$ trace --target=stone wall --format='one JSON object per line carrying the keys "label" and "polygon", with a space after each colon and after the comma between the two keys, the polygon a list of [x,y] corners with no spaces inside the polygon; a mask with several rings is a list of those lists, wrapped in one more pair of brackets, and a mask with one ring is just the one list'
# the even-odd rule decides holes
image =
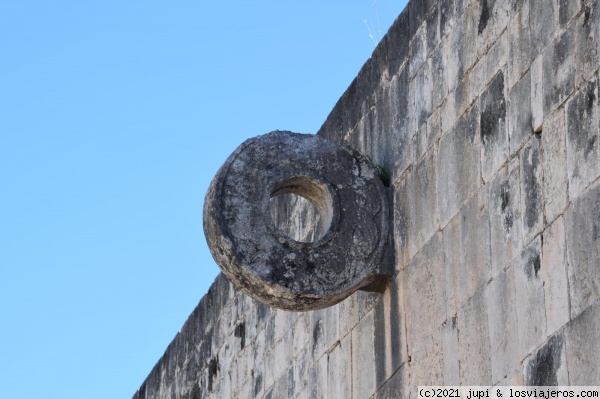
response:
{"label": "stone wall", "polygon": [[323,310],[297,313],[267,308],[241,293],[220,275],[133,398],[415,398],[417,385],[600,385],[600,145],[599,132],[600,0],[412,0],[331,112],[318,134],[353,146],[390,172],[393,198],[397,274],[384,293],[358,292],[339,304]]}

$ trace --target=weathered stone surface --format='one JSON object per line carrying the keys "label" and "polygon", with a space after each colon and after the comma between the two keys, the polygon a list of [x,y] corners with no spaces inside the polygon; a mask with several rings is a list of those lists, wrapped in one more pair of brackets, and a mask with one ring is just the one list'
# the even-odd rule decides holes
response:
{"label": "weathered stone surface", "polygon": [[529,2],[525,2],[516,14],[512,18],[508,26],[508,39],[510,43],[508,61],[508,84],[510,88],[523,77],[522,76],[530,66],[532,61],[531,48],[531,39],[529,17]]}
{"label": "weathered stone surface", "polygon": [[462,204],[476,192],[480,185],[481,168],[480,157],[479,130],[479,107],[474,107],[464,114],[451,130],[441,138],[438,159],[438,204],[440,215],[440,227],[445,226],[452,217],[459,211]]}
{"label": "weathered stone surface", "polygon": [[430,332],[439,329],[446,318],[446,309],[445,282],[442,277],[444,273],[444,265],[442,255],[442,249],[441,234],[436,234],[432,240],[416,255],[400,278],[402,285],[401,293],[403,304],[403,313],[406,318],[406,330],[409,352],[428,336]]}
{"label": "weathered stone surface", "polygon": [[357,397],[368,398],[376,391],[375,361],[376,362],[374,350],[373,330],[374,324],[373,312],[371,311],[359,323],[352,333],[352,362],[354,366],[352,369],[352,394]]}
{"label": "weathered stone surface", "polygon": [[564,102],[575,88],[575,53],[572,49],[576,48],[574,26],[571,26],[547,48],[543,56],[543,81],[544,103],[544,115],[548,114],[558,106]]}
{"label": "weathered stone surface", "polygon": [[570,298],[570,313],[572,320],[589,306],[600,299],[600,184],[597,184],[575,202],[566,214],[566,235],[568,274]]}
{"label": "weathered stone surface", "polygon": [[487,307],[484,293],[481,289],[477,294],[470,298],[458,313],[457,320],[459,351],[459,358],[461,385],[492,385],[491,363],[490,352],[490,338],[488,326],[488,322]]}
{"label": "weathered stone surface", "polygon": [[514,268],[515,292],[517,305],[516,310],[518,327],[519,349],[520,360],[533,351],[545,337],[546,323],[544,295],[544,286],[543,275],[541,271],[542,258],[541,237],[537,237],[523,252],[520,258],[515,261]]}
{"label": "weathered stone surface", "polygon": [[539,140],[538,136],[534,136],[525,146],[520,154],[521,201],[523,236],[524,245],[527,245],[534,237],[540,233],[543,227],[543,209],[542,186],[542,170],[540,167],[540,155]]}
{"label": "weathered stone surface", "polygon": [[[228,278],[249,295],[270,305],[295,310],[315,309],[333,305],[363,286],[370,284],[381,275],[388,273],[382,260],[389,236],[388,198],[376,168],[363,156],[347,147],[315,136],[281,132],[274,132],[245,142],[229,158],[217,174],[206,196],[204,212],[205,233],[213,256]],[[328,231],[325,236],[315,242],[304,243],[291,239],[274,226],[269,217],[270,199],[274,196],[288,193],[300,195],[311,201],[319,211]]]}
{"label": "weathered stone surface", "polygon": [[595,304],[589,307],[576,318],[575,317],[566,330],[566,342],[567,362],[569,369],[569,384],[573,386],[584,386],[592,384],[598,384],[600,373],[600,340],[597,338],[600,337],[600,302],[596,302]]}
{"label": "weathered stone surface", "polygon": [[446,282],[446,316],[453,317],[457,312],[474,294],[482,289],[491,277],[490,234],[490,228],[488,211],[483,205],[481,196],[477,196],[467,203],[460,212],[447,226],[443,231],[444,243],[444,271]]}
{"label": "weathered stone surface", "polygon": [[541,141],[543,150],[542,157],[542,168],[544,172],[542,188],[544,201],[544,212],[547,223],[551,223],[564,210],[568,202],[567,165],[566,134],[565,113],[563,108],[560,108],[547,117],[544,130],[541,135]]}
{"label": "weathered stone surface", "polygon": [[546,311],[546,330],[547,334],[553,334],[570,320],[569,295],[566,264],[566,253],[565,230],[564,220],[562,216],[555,220],[553,224],[546,229],[543,236],[543,249],[541,269],[544,282],[545,303]]}
{"label": "weathered stone surface", "polygon": [[484,181],[488,182],[506,160],[508,156],[509,144],[508,139],[506,115],[507,117],[507,105],[504,78],[504,72],[500,71],[480,96],[480,131],[482,147],[482,152],[481,156],[482,164],[482,176]]}
{"label": "weathered stone surface", "polygon": [[516,312],[515,293],[513,269],[509,267],[506,271],[499,274],[492,280],[485,291],[486,297],[490,339],[490,351],[492,380],[494,383],[500,380],[512,370],[517,367],[519,363],[518,352],[519,345]]}
{"label": "weathered stone surface", "polygon": [[509,90],[509,118],[508,125],[510,148],[509,154],[512,155],[520,149],[525,139],[533,133],[532,124],[531,97],[531,75],[529,71]]}
{"label": "weathered stone surface", "polygon": [[531,73],[531,99],[532,121],[532,125],[533,131],[538,133],[542,131],[544,118],[543,81],[543,58],[542,54],[533,61],[530,69]]}
{"label": "weathered stone surface", "polygon": [[[600,36],[600,4],[594,0],[583,0],[583,11],[575,21],[576,28],[576,47],[577,73],[576,84],[578,87],[584,82],[592,78],[600,66]],[[573,5],[569,4],[569,7],[577,7]],[[573,2],[577,5],[577,0]]]}
{"label": "weathered stone surface", "polygon": [[486,186],[487,190],[485,201],[489,210],[490,228],[491,275],[495,276],[511,265],[514,258],[520,254],[522,246],[522,228],[521,224],[520,189],[518,160],[514,159],[506,167],[499,171],[492,181]]}
{"label": "weathered stone surface", "polygon": [[547,46],[551,43],[557,29],[556,5],[556,1],[538,0],[529,0],[529,12],[531,43],[531,48],[534,53],[532,54],[534,58],[539,54],[541,54]]}
{"label": "weathered stone surface", "polygon": [[600,124],[598,106],[598,80],[596,76],[592,81],[586,82],[567,104],[567,134],[566,138],[567,154],[567,170],[569,182],[569,192],[571,200],[577,198],[591,182],[600,176]]}
{"label": "weathered stone surface", "polygon": [[350,398],[352,386],[348,383],[352,378],[352,370],[351,334],[349,334],[334,347],[335,348],[328,353],[328,374],[327,389],[328,389],[326,397],[335,398],[333,397]]}
{"label": "weathered stone surface", "polygon": [[549,339],[529,360],[525,369],[525,381],[527,386],[563,386],[568,385],[566,369],[566,354],[563,334],[557,333],[549,338]]}

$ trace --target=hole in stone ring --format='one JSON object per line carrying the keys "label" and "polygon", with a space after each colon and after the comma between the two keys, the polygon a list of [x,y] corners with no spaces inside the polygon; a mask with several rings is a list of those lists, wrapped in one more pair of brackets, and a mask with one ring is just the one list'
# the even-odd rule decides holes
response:
{"label": "hole in stone ring", "polygon": [[333,216],[333,200],[330,192],[326,186],[314,179],[306,176],[297,176],[279,182],[270,194],[269,209],[271,219],[275,227],[288,237],[298,242],[309,243],[315,242],[324,237],[331,227]]}

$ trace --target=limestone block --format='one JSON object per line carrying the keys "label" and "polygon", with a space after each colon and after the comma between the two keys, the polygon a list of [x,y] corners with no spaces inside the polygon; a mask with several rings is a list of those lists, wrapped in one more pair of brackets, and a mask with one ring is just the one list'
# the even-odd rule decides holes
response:
{"label": "limestone block", "polygon": [[432,331],[437,330],[446,318],[446,306],[445,281],[441,278],[444,274],[444,264],[442,254],[441,234],[436,234],[411,261],[402,277],[402,288],[401,293],[403,304],[403,313],[406,319],[406,331],[408,348],[409,352]]}
{"label": "limestone block", "polygon": [[600,184],[596,183],[587,193],[574,202],[571,208],[567,211],[565,220],[566,228],[567,265],[570,299],[570,315],[572,320],[589,306],[600,298]]}
{"label": "limestone block", "polygon": [[529,386],[554,386],[558,385],[563,386],[569,385],[567,366],[567,359],[565,347],[565,342],[562,331],[551,336],[546,343],[539,348],[528,360],[525,367],[525,383]]}
{"label": "limestone block", "polygon": [[600,176],[600,142],[598,100],[598,78],[596,77],[582,86],[568,103],[566,108],[567,128],[566,144],[567,150],[567,169],[569,184],[569,195],[571,200],[578,198],[588,185]]}
{"label": "limestone block", "polygon": [[532,63],[531,37],[529,19],[529,2],[525,2],[519,10],[511,19],[508,26],[508,40],[510,44],[508,58],[508,86],[511,87],[520,80],[522,76]]}
{"label": "limestone block", "polygon": [[339,307],[333,305],[333,307],[311,312],[310,315],[310,325],[311,339],[309,343],[312,349],[314,359],[320,358],[323,354],[331,348],[339,338]]}
{"label": "limestone block", "polygon": [[550,44],[555,36],[558,29],[557,13],[555,1],[541,0],[529,0],[529,14],[532,56],[535,58],[544,51],[546,47]]}
{"label": "limestone block", "polygon": [[465,41],[468,39],[464,36],[465,32],[466,15],[459,15],[457,19],[456,25],[453,27],[448,36],[447,42],[445,46],[446,54],[446,70],[447,76],[446,80],[448,84],[448,91],[452,92],[458,83],[462,78],[463,74],[469,69],[464,65],[465,49]]}
{"label": "limestone block", "polygon": [[566,134],[565,113],[563,108],[560,108],[548,116],[545,124],[545,128],[541,135],[541,142],[543,150],[542,155],[542,167],[544,174],[542,187],[544,202],[544,212],[547,223],[551,223],[566,208],[568,201],[567,168]]}
{"label": "limestone block", "polygon": [[543,128],[544,117],[543,84],[543,56],[541,55],[533,61],[531,68],[531,99],[532,121],[532,127],[535,132],[541,132]]}
{"label": "limestone block", "polygon": [[417,132],[413,137],[412,142],[412,146],[414,150],[414,157],[415,163],[420,161],[423,156],[427,151],[427,124],[425,123],[419,128]]}
{"label": "limestone block", "polygon": [[438,201],[440,224],[442,229],[460,209],[463,203],[477,192],[481,183],[480,178],[481,174],[479,128],[479,108],[475,106],[461,117],[451,130],[441,138],[438,159]]}
{"label": "limestone block", "polygon": [[486,298],[482,289],[470,298],[467,302],[459,311],[457,316],[457,320],[459,351],[459,358],[461,385],[492,385],[490,346]]}
{"label": "limestone block", "polygon": [[373,332],[374,323],[373,312],[371,311],[363,318],[352,332],[351,338],[352,342],[352,393],[354,397],[367,398],[371,396],[376,390],[375,365],[376,360],[374,351]]}
{"label": "limestone block", "polygon": [[411,140],[413,132],[409,130],[409,116],[408,118],[410,93],[409,92],[408,68],[402,68],[398,75],[391,80],[388,92],[389,94],[389,104],[392,124],[390,128],[392,133],[396,138],[393,144],[393,156],[391,170],[391,175],[392,181],[395,181],[413,161],[413,152],[411,144]]}
{"label": "limestone block", "polygon": [[441,105],[441,107],[442,135],[449,131],[454,125],[458,118],[458,116],[456,113],[455,100],[454,95],[448,95]]}
{"label": "limestone block", "polygon": [[454,26],[456,22],[456,17],[461,14],[457,14],[456,5],[454,0],[438,0],[439,14],[439,25],[440,37],[443,38],[447,35]]}
{"label": "limestone block", "polygon": [[425,335],[421,341],[410,352],[410,360],[408,363],[408,386],[414,389],[420,385],[443,385],[444,379],[443,342],[442,344],[441,328],[437,328]]}
{"label": "limestone block", "polygon": [[479,2],[479,18],[477,28],[478,54],[482,55],[486,53],[488,49],[492,46],[505,30],[510,20],[512,8],[510,2],[506,1],[485,0]]}
{"label": "limestone block", "polygon": [[427,120],[432,111],[432,98],[434,89],[432,80],[431,69],[428,62],[423,64],[423,65],[409,83],[409,88],[411,97],[411,101],[409,105],[409,117],[412,122],[409,131],[416,132]]}
{"label": "limestone block", "polygon": [[455,115],[458,116],[463,115],[471,105],[474,99],[473,95],[474,95],[472,74],[473,73],[469,72],[464,75],[463,79],[459,82],[455,89],[453,93],[450,93],[454,98]]}
{"label": "limestone block", "polygon": [[436,147],[432,147],[425,155],[421,161],[412,169],[407,176],[408,200],[408,232],[409,244],[408,249],[410,258],[428,241],[437,229],[438,222],[436,196],[437,198],[437,173],[436,169],[437,154]]}
{"label": "limestone block", "polygon": [[575,76],[576,70],[575,57],[576,39],[574,24],[567,29],[551,44],[543,54],[543,79],[544,115],[548,115],[551,112],[566,100],[575,88]]}
{"label": "limestone block", "polygon": [[[576,37],[577,49],[576,47],[577,71],[576,86],[578,87],[585,82],[593,78],[600,65],[600,4],[596,1],[584,0],[583,7],[583,11],[575,21]],[[568,8],[577,8],[578,1],[569,2]],[[561,1],[567,4],[566,0]]]}
{"label": "limestone block", "polygon": [[531,73],[528,71],[509,91],[509,114],[508,127],[510,147],[509,153],[511,156],[519,150],[522,146],[524,141],[533,133],[532,124],[531,95]]}
{"label": "limestone block", "polygon": [[442,107],[438,107],[431,115],[427,122],[427,149],[431,148],[438,140],[442,133]]}
{"label": "limestone block", "polygon": [[314,364],[310,348],[306,347],[297,354],[288,371],[288,387],[289,393],[288,397],[293,397],[306,390],[309,376],[309,370],[312,366]]}
{"label": "limestone block", "polygon": [[352,363],[351,340],[351,335],[349,334],[335,346],[333,350],[328,355],[328,369],[327,394],[323,397],[332,398],[350,398],[352,386],[351,382],[352,378]]}
{"label": "limestone block", "polygon": [[507,270],[497,275],[490,283],[485,291],[487,306],[490,340],[490,351],[492,380],[495,384],[519,365],[518,353],[519,343],[518,335],[516,311],[514,277],[512,268],[508,268]]}
{"label": "limestone block", "polygon": [[581,7],[581,0],[558,0],[558,14],[560,27],[564,28],[576,14],[580,11]]}
{"label": "limestone block", "polygon": [[540,166],[540,159],[539,136],[534,136],[524,147],[520,153],[521,202],[523,237],[523,242],[525,246],[536,236],[542,231],[543,225],[543,208],[542,185],[543,172]]}
{"label": "limestone block", "polygon": [[426,24],[422,24],[416,32],[411,38],[409,46],[409,57],[408,61],[410,76],[412,78],[414,77],[419,69],[427,59],[428,52],[427,45],[427,29]]}
{"label": "limestone block", "polygon": [[409,391],[411,388],[408,384],[408,375],[407,371],[409,367],[406,363],[383,385],[378,390],[370,399],[401,399],[409,397]]}
{"label": "limestone block", "polygon": [[541,237],[538,236],[521,254],[520,259],[516,259],[514,265],[514,275],[516,302],[518,305],[516,308],[519,343],[519,360],[522,360],[525,356],[533,351],[545,337],[546,323],[544,289],[544,284],[543,275],[541,271],[542,258]]}
{"label": "limestone block", "polygon": [[384,293],[380,301],[378,301],[374,308],[374,344],[376,356],[376,384],[378,387],[394,374],[406,358],[404,341],[404,337],[406,330],[400,314],[401,305],[399,299],[400,287],[395,278]]}
{"label": "limestone block", "polygon": [[293,352],[295,357],[301,350],[304,350],[310,341],[310,313],[303,313],[299,315],[299,316],[292,330],[293,332]]}
{"label": "limestone block", "polygon": [[429,69],[430,69],[432,78],[432,111],[438,108],[448,94],[446,77],[445,50],[444,45],[437,47],[427,61]]}
{"label": "limestone block", "polygon": [[541,269],[544,282],[545,305],[546,311],[546,334],[553,334],[570,320],[569,294],[567,274],[565,230],[564,220],[561,215],[544,231],[543,238],[543,248]]}
{"label": "limestone block", "polygon": [[569,324],[566,330],[566,342],[567,362],[569,370],[569,384],[573,386],[579,386],[600,385],[600,341],[598,338],[600,335],[600,302],[595,302],[595,305],[590,306]]}
{"label": "limestone block", "polygon": [[447,319],[443,324],[441,328],[443,355],[443,361],[444,369],[443,373],[444,377],[443,385],[450,386],[456,386],[460,385],[459,356],[459,352],[457,322],[457,316],[454,316]]}
{"label": "limestone block", "polygon": [[478,196],[468,202],[457,216],[451,221],[443,232],[444,240],[444,268],[447,302],[446,315],[451,318],[475,293],[483,288],[491,277],[491,259],[489,213],[483,205],[482,198]]}
{"label": "limestone block", "polygon": [[482,93],[480,97],[480,132],[482,147],[481,146],[482,176],[485,182],[489,181],[506,161],[508,156],[509,146],[506,117],[507,115],[507,104],[504,78],[504,74],[501,70]]}

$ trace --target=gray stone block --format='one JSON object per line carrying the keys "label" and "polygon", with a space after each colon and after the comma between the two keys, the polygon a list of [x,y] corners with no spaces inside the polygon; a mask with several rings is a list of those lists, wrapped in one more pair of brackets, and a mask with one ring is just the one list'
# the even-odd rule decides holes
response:
{"label": "gray stone block", "polygon": [[533,134],[532,123],[531,98],[531,75],[529,71],[509,90],[509,116],[508,125],[510,148],[509,153],[511,156],[521,148],[525,139]]}
{"label": "gray stone block", "polygon": [[437,153],[436,148],[432,147],[423,158],[407,175],[408,201],[409,209],[408,216],[409,257],[412,258],[417,251],[430,239],[437,229],[438,224],[437,213],[437,173],[436,169]]}
{"label": "gray stone block", "polygon": [[445,58],[445,50],[444,46],[440,46],[432,53],[431,57],[427,60],[429,68],[431,72],[432,80],[432,110],[437,109],[441,104],[448,94]]}
{"label": "gray stone block", "polygon": [[544,115],[547,115],[565,101],[573,91],[575,87],[576,68],[575,59],[576,38],[574,24],[567,28],[548,48],[544,53],[543,58],[543,77]]}
{"label": "gray stone block", "polygon": [[443,354],[444,376],[443,385],[450,386],[456,386],[460,385],[459,353],[457,322],[457,316],[449,317],[443,324],[441,328]]}
{"label": "gray stone block", "polygon": [[490,338],[488,324],[487,306],[483,288],[468,300],[469,301],[458,311],[457,320],[459,351],[459,360],[461,385],[492,385],[491,359],[490,352]]}
{"label": "gray stone block", "polygon": [[443,231],[444,245],[444,272],[446,280],[447,316],[451,317],[478,291],[482,289],[491,277],[490,229],[488,212],[483,205],[482,198],[478,197],[474,198],[465,205],[461,211],[447,226]]}
{"label": "gray stone block", "polygon": [[448,222],[460,209],[463,203],[477,192],[481,183],[480,179],[481,173],[479,133],[479,107],[474,107],[463,115],[450,131],[441,137],[438,159],[438,204],[440,215],[440,225],[442,229]]}
{"label": "gray stone block", "polygon": [[423,65],[409,83],[409,87],[411,99],[409,106],[409,115],[411,123],[409,130],[409,135],[411,132],[415,133],[420,128],[422,124],[426,122],[432,111],[432,93],[434,89],[432,85],[432,81],[431,70],[428,63],[424,63]]}
{"label": "gray stone block", "polygon": [[551,43],[556,34],[558,25],[557,18],[557,7],[555,1],[541,0],[529,0],[529,16],[530,24],[531,46],[532,53],[533,58],[542,53],[546,47]]}
{"label": "gray stone block", "polygon": [[568,203],[567,164],[565,113],[562,107],[546,118],[545,128],[541,135],[542,153],[542,167],[544,174],[542,188],[544,203],[544,212],[547,223],[551,223],[560,214],[564,211]]}
{"label": "gray stone block", "polygon": [[478,37],[478,52],[481,56],[492,46],[505,30],[509,22],[511,16],[512,6],[509,1],[485,0],[479,1],[479,17],[477,29]]}
{"label": "gray stone block", "polygon": [[[583,11],[575,22],[577,49],[576,47],[577,71],[576,86],[578,87],[587,80],[591,79],[598,69],[600,65],[600,40],[597,39],[600,37],[600,5],[597,1],[591,0],[583,0]],[[579,1],[573,1],[575,5]],[[570,3],[568,7],[573,7]]]}
{"label": "gray stone block", "polygon": [[351,394],[352,384],[352,374],[351,370],[352,368],[351,335],[349,334],[334,347],[328,354],[328,370],[327,393],[323,397],[332,398],[349,398],[353,395]]}
{"label": "gray stone block", "polygon": [[517,159],[513,159],[506,167],[502,169],[486,187],[484,202],[488,209],[490,225],[491,276],[494,276],[511,265],[514,257],[520,254],[522,246],[522,227],[520,221],[521,217],[520,198],[519,168]]}
{"label": "gray stone block", "polygon": [[527,362],[525,369],[525,382],[527,386],[564,386],[568,385],[567,368],[567,363],[564,338],[562,333],[557,333],[549,338],[547,342],[539,348],[536,352]]}
{"label": "gray stone block", "polygon": [[567,25],[574,16],[577,15],[581,8],[581,0],[558,0],[558,14],[560,27],[563,28]]}
{"label": "gray stone block", "polygon": [[441,234],[436,234],[415,256],[401,276],[401,292],[403,307],[406,323],[406,335],[409,352],[431,333],[439,328],[446,318],[446,306],[445,281],[440,277],[444,275],[444,264],[442,254]]}
{"label": "gray stone block", "polygon": [[410,350],[408,366],[408,386],[413,389],[421,385],[433,385],[438,386],[443,385],[444,381],[443,341],[442,343],[441,328],[438,327],[423,337],[417,345]]}
{"label": "gray stone block", "polygon": [[406,364],[398,370],[385,384],[380,387],[377,391],[370,399],[400,399],[409,397],[407,391],[410,389],[408,385],[408,373],[405,371],[409,368]]}
{"label": "gray stone block", "polygon": [[368,398],[376,391],[375,361],[376,362],[374,350],[373,331],[374,323],[373,312],[369,312],[359,323],[352,332],[352,390],[353,397]]}
{"label": "gray stone block", "polygon": [[600,299],[600,184],[595,184],[588,192],[573,203],[571,208],[567,211],[565,220],[566,224],[566,235],[568,274],[570,298],[570,315],[572,320],[590,305]]}
{"label": "gray stone block", "polygon": [[540,166],[540,159],[539,136],[534,136],[525,146],[520,153],[521,202],[523,237],[524,247],[536,236],[542,231],[543,225],[543,208],[542,185],[542,170]]}
{"label": "gray stone block", "polygon": [[526,357],[525,356],[533,351],[545,337],[546,327],[546,323],[544,289],[544,284],[543,275],[541,271],[542,258],[541,237],[537,237],[522,253],[520,259],[517,259],[514,264],[514,271],[515,291],[517,307],[516,307],[519,343],[519,361]]}
{"label": "gray stone block", "polygon": [[426,24],[422,24],[419,28],[411,38],[409,46],[409,57],[408,62],[410,74],[410,77],[413,78],[419,69],[427,59],[428,54],[427,41],[427,33]]}
{"label": "gray stone block", "polygon": [[573,320],[566,330],[566,342],[567,362],[569,370],[569,384],[573,386],[596,386],[600,384],[600,340],[597,338],[600,337],[600,302],[595,302]]}
{"label": "gray stone block", "polygon": [[570,199],[574,200],[583,192],[588,185],[600,176],[600,127],[598,105],[598,78],[596,77],[582,86],[568,103],[566,108],[567,128],[566,144],[567,150],[567,168]]}
{"label": "gray stone block", "polygon": [[529,2],[525,2],[516,14],[512,18],[508,26],[508,40],[510,44],[509,48],[508,63],[508,86],[511,87],[520,80],[522,76],[532,63],[532,56],[530,30],[529,17]]}
{"label": "gray stone block", "polygon": [[509,149],[509,145],[506,116],[507,116],[507,106],[504,74],[501,70],[482,93],[480,97],[480,134],[482,146],[481,149],[482,170],[481,170],[484,181],[489,181],[506,161],[508,157]]}
{"label": "gray stone block", "polygon": [[507,270],[495,276],[487,287],[485,291],[487,306],[490,340],[490,351],[492,382],[496,383],[518,366],[519,362],[518,353],[519,344],[516,313],[515,292],[513,269],[509,267]]}
{"label": "gray stone block", "polygon": [[544,286],[546,317],[546,333],[550,335],[557,331],[570,320],[569,292],[567,274],[565,230],[564,218],[560,216],[545,230],[543,235],[542,262],[541,269],[544,282]]}
{"label": "gray stone block", "polygon": [[544,103],[543,99],[544,95],[543,88],[544,90],[543,79],[543,56],[541,55],[533,61],[531,68],[531,99],[532,121],[532,127],[534,132],[541,132],[543,128],[544,114]]}

